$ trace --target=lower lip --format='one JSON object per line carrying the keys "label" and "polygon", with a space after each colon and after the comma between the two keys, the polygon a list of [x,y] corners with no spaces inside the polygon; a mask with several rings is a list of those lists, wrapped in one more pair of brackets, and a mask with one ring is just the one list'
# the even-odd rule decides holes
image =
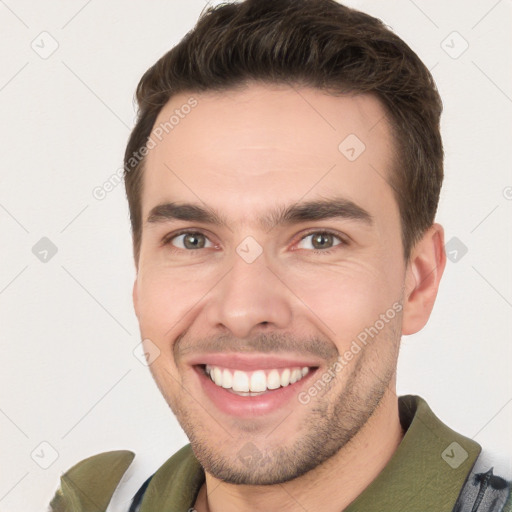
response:
{"label": "lower lip", "polygon": [[296,383],[267,392],[260,395],[250,396],[240,396],[215,384],[210,377],[205,374],[201,367],[196,366],[195,369],[199,377],[203,390],[211,401],[223,412],[231,416],[244,417],[267,414],[277,410],[281,408],[292,399],[296,398],[298,394],[305,386],[317,369],[310,369],[309,373]]}

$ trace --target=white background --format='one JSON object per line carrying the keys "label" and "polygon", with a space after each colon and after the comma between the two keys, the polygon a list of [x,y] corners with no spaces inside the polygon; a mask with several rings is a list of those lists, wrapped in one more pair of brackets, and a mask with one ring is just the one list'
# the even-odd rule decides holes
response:
{"label": "white background", "polygon": [[[127,206],[122,183],[100,201],[91,194],[121,168],[124,149],[134,119],[133,94],[141,74],[192,28],[205,4],[204,0],[142,1],[46,1],[0,0],[0,127],[1,155],[0,214],[2,246],[0,272],[1,357],[0,362],[0,512],[44,511],[58,484],[59,475],[81,459],[105,450],[133,449],[146,477],[187,441],[147,370],[132,353],[140,338],[131,300],[134,273]],[[398,392],[422,395],[445,424],[502,455],[496,467],[511,475],[512,436],[511,243],[512,222],[511,129],[512,121],[511,0],[435,1],[352,1],[347,3],[382,19],[416,51],[433,73],[444,101],[443,132],[446,155],[446,175],[438,219],[446,228],[447,241],[456,236],[468,252],[455,263],[449,261],[430,323],[421,333],[403,339],[398,371]],[[45,60],[30,46],[46,30],[60,46]],[[48,237],[59,251],[44,264],[31,251],[41,237]],[[457,58],[453,58],[466,42],[470,47]]]}

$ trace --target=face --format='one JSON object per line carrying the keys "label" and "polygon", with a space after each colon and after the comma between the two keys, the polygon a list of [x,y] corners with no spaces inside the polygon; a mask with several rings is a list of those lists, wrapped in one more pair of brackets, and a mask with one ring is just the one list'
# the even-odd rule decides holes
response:
{"label": "face", "polygon": [[[157,118],[152,136],[156,143],[146,156],[142,201],[143,225],[138,273],[134,287],[134,305],[148,352],[159,354],[150,366],[155,381],[190,440],[196,456],[208,473],[229,483],[270,484],[287,481],[311,470],[334,455],[364,426],[379,404],[393,391],[401,324],[405,271],[398,206],[388,183],[394,145],[381,103],[370,95],[334,97],[314,89],[252,85],[242,90],[219,93],[181,94],[173,97]],[[182,113],[167,134],[160,128],[177,110]],[[195,108],[183,108],[193,97]]]}

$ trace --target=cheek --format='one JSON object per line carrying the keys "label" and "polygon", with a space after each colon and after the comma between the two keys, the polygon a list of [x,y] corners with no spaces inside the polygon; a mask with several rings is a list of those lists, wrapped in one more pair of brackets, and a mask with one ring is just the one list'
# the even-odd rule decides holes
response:
{"label": "cheek", "polygon": [[165,350],[170,340],[179,335],[191,322],[192,316],[200,306],[201,300],[216,281],[217,273],[196,267],[180,268],[167,268],[156,265],[147,265],[140,268],[137,280],[138,312],[140,326],[142,336],[150,339]]}
{"label": "cheek", "polygon": [[390,269],[386,272],[378,263],[366,264],[356,260],[336,266],[328,266],[305,269],[299,273],[288,272],[285,280],[292,290],[297,290],[297,295],[305,305],[302,313],[331,339],[344,346],[365,329],[375,324],[378,319],[390,309],[397,309],[401,296],[400,274]]}

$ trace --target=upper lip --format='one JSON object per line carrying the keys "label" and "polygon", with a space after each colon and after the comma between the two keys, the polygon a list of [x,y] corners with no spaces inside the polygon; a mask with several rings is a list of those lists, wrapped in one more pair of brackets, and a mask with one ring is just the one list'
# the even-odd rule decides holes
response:
{"label": "upper lip", "polygon": [[320,362],[309,358],[298,356],[278,356],[270,354],[230,353],[215,353],[211,354],[199,354],[188,359],[188,364],[193,365],[203,365],[216,366],[224,368],[236,369],[244,371],[252,371],[260,369],[272,369],[302,367],[316,367],[320,366]]}

